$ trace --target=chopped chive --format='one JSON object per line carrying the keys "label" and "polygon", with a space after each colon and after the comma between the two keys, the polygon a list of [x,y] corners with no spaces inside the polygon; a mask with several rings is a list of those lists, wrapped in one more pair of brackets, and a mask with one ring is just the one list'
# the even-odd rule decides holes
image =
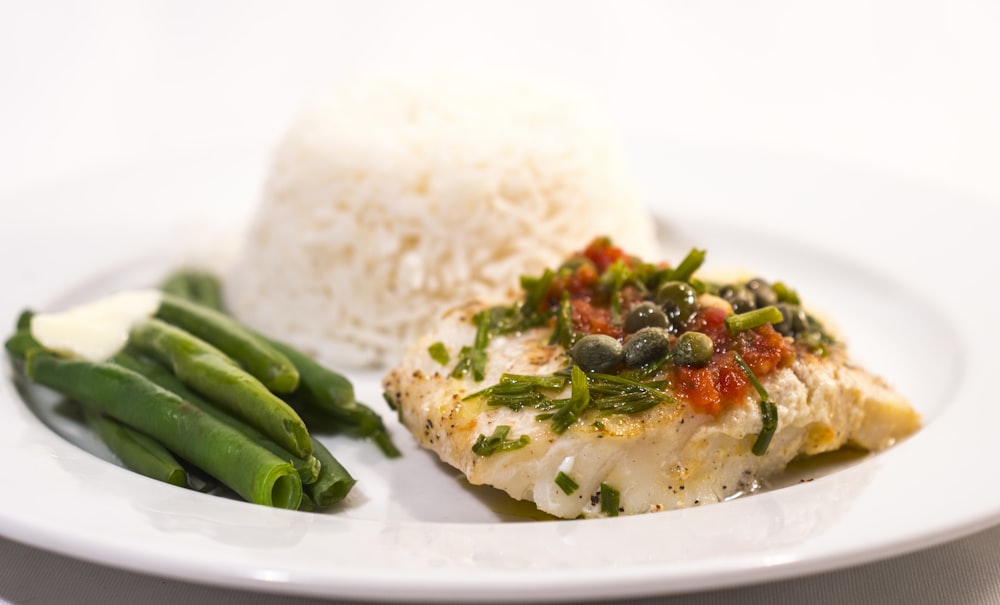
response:
{"label": "chopped chive", "polygon": [[762,399],[768,399],[769,397],[767,391],[759,381],[746,362],[738,352],[734,351],[734,357],[737,363],[747,377],[753,387]]}
{"label": "chopped chive", "polygon": [[767,399],[760,399],[759,404],[762,421],[762,428],[757,437],[752,447],[752,453],[757,456],[761,456],[765,454],[776,431],[778,420],[778,411],[776,405],[771,401]]}
{"label": "chopped chive", "polygon": [[724,321],[726,329],[730,335],[749,330],[768,324],[774,324],[779,323],[783,320],[783,316],[780,310],[772,305],[749,311],[744,313],[727,316]]}
{"label": "chopped chive", "polygon": [[670,276],[672,280],[681,281],[689,281],[693,275],[703,263],[706,255],[706,251],[693,248],[671,273]]}
{"label": "chopped chive", "polygon": [[502,451],[510,451],[522,448],[531,442],[529,435],[523,435],[517,439],[506,439],[511,427],[508,425],[498,425],[491,436],[480,434],[472,447],[472,451],[479,456],[489,456]]}
{"label": "chopped chive", "polygon": [[463,346],[459,353],[459,358],[451,375],[455,378],[462,378],[471,372],[475,381],[482,381],[485,376],[485,369],[487,358],[486,350],[489,344],[490,332],[490,315],[486,310],[474,315],[473,321],[477,328],[473,346]]}
{"label": "chopped chive", "polygon": [[645,383],[636,381],[619,375],[603,374],[594,373],[587,376],[588,380],[591,384],[592,389],[596,388],[600,390],[605,386],[615,385],[606,392],[620,394],[630,391],[640,391],[652,398],[657,402],[665,402],[672,403],[676,400],[666,392],[661,390],[661,387],[665,386],[663,382],[651,382]]}
{"label": "chopped chive", "polygon": [[560,301],[556,319],[555,327],[549,340],[549,344],[558,344],[568,349],[574,340],[575,336],[572,319],[572,310],[569,293],[564,291]]}
{"label": "chopped chive", "polygon": [[560,434],[573,424],[586,409],[593,406],[604,416],[615,414],[635,414],[664,402],[674,403],[675,399],[665,390],[666,382],[661,380],[643,382],[630,377],[598,373],[589,374],[576,367],[583,376],[571,389],[570,398],[551,398],[551,392],[564,390],[574,373],[573,366],[552,374],[535,376],[514,374],[502,374],[499,383],[464,396],[462,400],[481,399],[488,405],[508,408],[517,411],[527,406],[534,407],[540,414],[536,415],[536,420],[553,419],[553,430]]}
{"label": "chopped chive", "polygon": [[443,366],[448,364],[450,360],[450,357],[446,347],[441,341],[434,343],[428,347],[428,352],[434,361]]}
{"label": "chopped chive", "polygon": [[761,456],[765,454],[776,431],[778,422],[778,411],[776,406],[770,399],[766,390],[756,377],[745,361],[738,353],[734,351],[735,359],[760,397],[759,405],[762,422],[762,427],[751,449],[754,455]]}
{"label": "chopped chive", "polygon": [[779,302],[784,302],[790,304],[797,305],[801,304],[799,297],[796,291],[783,282],[779,281],[772,284],[772,288],[777,296]]}
{"label": "chopped chive", "polygon": [[620,492],[616,489],[604,483],[600,484],[600,497],[601,511],[609,516],[618,516],[620,511]]}
{"label": "chopped chive", "polygon": [[612,321],[617,322],[621,321],[621,302],[620,293],[622,288],[634,275],[631,269],[620,259],[608,266],[601,278],[601,288],[607,292],[609,298],[612,317]]}
{"label": "chopped chive", "polygon": [[500,384],[517,383],[526,383],[540,388],[557,390],[565,387],[567,380],[566,376],[554,375],[522,375],[505,373],[500,377]]}
{"label": "chopped chive", "polygon": [[536,314],[540,305],[541,305],[555,276],[554,272],[550,269],[545,269],[542,275],[538,278],[527,276],[522,276],[520,280],[521,286],[525,293],[525,298],[522,308],[522,314],[528,316]]}
{"label": "chopped chive", "polygon": [[562,434],[574,423],[579,419],[590,403],[590,398],[586,375],[582,369],[574,365],[571,372],[571,395],[569,399],[552,417],[552,430],[558,434]]}
{"label": "chopped chive", "polygon": [[560,470],[555,477],[554,481],[565,494],[569,495],[575,492],[580,486],[570,477]]}

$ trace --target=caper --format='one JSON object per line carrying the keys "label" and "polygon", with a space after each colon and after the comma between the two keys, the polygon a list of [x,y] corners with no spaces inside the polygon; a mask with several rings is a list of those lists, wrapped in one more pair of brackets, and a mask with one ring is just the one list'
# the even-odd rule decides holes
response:
{"label": "caper", "polygon": [[685,282],[675,281],[669,281],[660,286],[657,292],[656,301],[662,308],[670,324],[675,330],[686,325],[698,310],[697,294],[693,287]]}
{"label": "caper", "polygon": [[643,301],[631,308],[625,316],[624,325],[626,332],[633,333],[645,327],[660,327],[664,328],[668,326],[668,320],[666,315],[662,309],[655,304],[649,301]]}
{"label": "caper", "polygon": [[756,309],[756,303],[754,295],[744,285],[727,285],[720,289],[719,295],[733,307],[734,313],[742,313]]}
{"label": "caper", "polygon": [[672,355],[674,364],[698,367],[703,367],[711,361],[714,350],[714,342],[709,336],[700,332],[690,331],[682,334],[678,339],[673,349]]}
{"label": "caper", "polygon": [[782,321],[774,325],[774,329],[784,336],[793,337],[797,337],[803,334],[809,330],[811,326],[810,320],[807,314],[801,307],[787,303],[778,303],[776,306],[781,313],[783,317]]}
{"label": "caper", "polygon": [[651,326],[640,329],[625,342],[624,349],[624,361],[626,366],[637,367],[662,359],[670,352],[670,338],[669,333],[665,328]]}
{"label": "caper", "polygon": [[587,371],[602,372],[607,372],[615,368],[623,360],[623,346],[616,338],[603,334],[589,334],[582,337],[570,348],[569,353],[575,364]]}
{"label": "caper", "polygon": [[768,282],[760,278],[755,278],[750,280],[746,283],[746,287],[753,296],[756,308],[760,308],[776,304],[778,301],[778,297],[775,291]]}

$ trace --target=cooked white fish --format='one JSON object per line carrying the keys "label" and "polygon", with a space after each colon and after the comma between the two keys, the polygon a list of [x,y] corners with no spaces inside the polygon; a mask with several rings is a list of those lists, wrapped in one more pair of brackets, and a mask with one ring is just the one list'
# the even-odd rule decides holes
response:
{"label": "cooked white fish", "polygon": [[[436,327],[409,348],[399,364],[384,377],[384,391],[397,408],[401,420],[422,445],[465,474],[471,484],[495,486],[516,499],[532,501],[542,511],[564,518],[653,512],[719,502],[742,493],[752,492],[798,457],[832,451],[849,444],[874,451],[883,449],[918,429],[921,420],[905,399],[878,377],[850,364],[842,347],[833,345],[822,356],[798,346],[759,381],[777,413],[777,426],[763,456],[752,452],[764,425],[760,393],[751,387],[713,413],[674,390],[677,381],[655,386],[672,397],[630,413],[607,413],[591,405],[561,433],[557,431],[542,405],[502,405],[481,393],[507,375],[553,376],[575,362],[562,345],[550,343],[552,329],[546,326],[495,334],[488,343],[482,381],[469,374],[453,376],[454,360],[475,340],[477,329],[472,318],[486,306],[477,302],[446,312]],[[489,436],[512,447],[493,453],[476,452],[474,446]],[[569,380],[560,388],[550,389],[547,400],[568,398],[572,391]],[[700,305],[730,309],[728,302],[702,294]],[[432,347],[449,352],[449,363],[429,353]],[[618,502],[606,497],[614,491]]]}

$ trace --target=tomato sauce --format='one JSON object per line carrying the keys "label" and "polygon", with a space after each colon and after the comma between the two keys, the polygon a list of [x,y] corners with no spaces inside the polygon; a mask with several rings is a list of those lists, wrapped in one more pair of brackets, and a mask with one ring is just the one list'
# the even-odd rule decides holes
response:
{"label": "tomato sauce", "polygon": [[[777,368],[791,362],[794,356],[790,341],[776,332],[770,324],[732,335],[727,332],[724,321],[729,313],[724,308],[703,305],[686,325],[674,334],[673,338],[686,331],[697,331],[708,335],[714,343],[714,355],[705,367],[667,366],[665,370],[667,379],[677,396],[701,413],[718,414],[728,405],[743,401],[753,387],[748,377],[737,361],[734,352],[739,354],[757,378],[762,379]],[[596,239],[579,255],[583,260],[570,272],[561,272],[550,284],[545,296],[546,304],[557,306],[565,293],[569,296],[573,329],[580,334],[605,334],[623,341],[627,338],[622,319],[629,308],[649,297],[638,286],[629,284],[609,294],[607,284],[602,284],[602,277],[612,265],[619,262],[629,269],[635,269],[638,262],[605,239]]]}

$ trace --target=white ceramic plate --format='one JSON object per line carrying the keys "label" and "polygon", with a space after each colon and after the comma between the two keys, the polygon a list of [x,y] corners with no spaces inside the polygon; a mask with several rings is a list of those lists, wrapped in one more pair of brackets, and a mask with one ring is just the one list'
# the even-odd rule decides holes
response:
{"label": "white ceramic plate", "polygon": [[[43,400],[28,407],[10,379],[0,383],[0,458],[3,462],[0,534],[33,545],[103,564],[191,581],[256,590],[342,598],[425,601],[460,600],[501,601],[590,599],[673,593],[785,578],[875,560],[959,537],[1000,521],[1000,487],[983,469],[993,457],[1000,416],[993,383],[1000,332],[991,312],[998,293],[995,233],[1000,209],[947,192],[831,164],[741,151],[643,147],[635,159],[646,194],[663,218],[664,248],[674,260],[693,245],[709,249],[709,265],[740,264],[793,284],[805,298],[833,313],[859,360],[908,393],[927,421],[924,430],[893,449],[831,472],[811,470],[813,480],[703,508],[623,518],[579,521],[535,521],[528,509],[489,489],[470,489],[450,470],[414,447],[398,425],[390,424],[406,456],[386,461],[371,445],[337,438],[327,440],[360,482],[341,510],[323,515],[274,510],[159,484],[107,463],[100,446]],[[244,219],[256,200],[264,156],[225,150],[196,159],[150,164],[5,199],[0,234],[0,322],[9,327],[22,307],[53,308],[122,286],[149,285],[180,259],[177,243],[207,224],[224,230]],[[377,373],[352,374],[363,400],[382,410]]]}

